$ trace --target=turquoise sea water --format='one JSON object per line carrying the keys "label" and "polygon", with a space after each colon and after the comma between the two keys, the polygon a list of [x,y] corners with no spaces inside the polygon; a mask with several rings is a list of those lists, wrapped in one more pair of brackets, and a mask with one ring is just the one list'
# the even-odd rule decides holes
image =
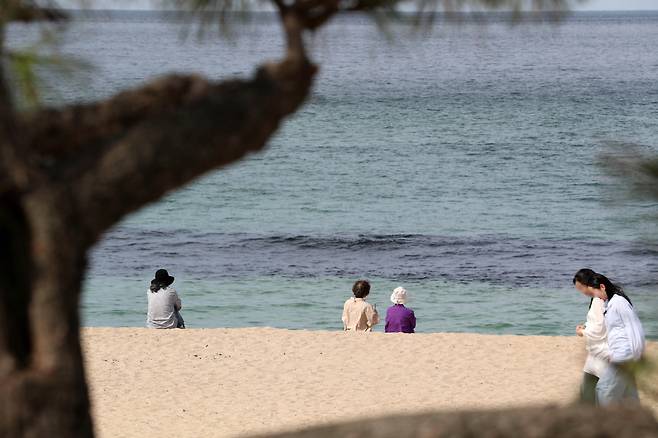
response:
{"label": "turquoise sea water", "polygon": [[[189,327],[266,326],[339,330],[341,308],[356,278],[369,278],[374,286],[370,298],[384,311],[392,288],[403,284],[413,296],[419,331],[465,331],[497,333],[569,335],[584,318],[588,302],[571,287],[572,274],[580,267],[589,266],[620,281],[634,300],[650,337],[658,338],[658,252],[653,242],[658,222],[656,202],[628,198],[600,164],[601,154],[625,151],[609,142],[635,143],[643,151],[658,151],[658,51],[658,15],[654,13],[579,13],[556,25],[529,23],[513,26],[501,19],[483,23],[440,23],[432,34],[411,38],[405,25],[392,25],[390,42],[365,18],[340,19],[310,41],[311,52],[321,68],[313,95],[301,111],[287,121],[265,152],[213,173],[127,218],[99,243],[91,256],[83,303],[83,322],[92,326],[143,326],[147,285],[157,267],[166,267],[175,277]],[[278,23],[262,18],[247,25],[235,24],[233,38],[181,39],[183,25],[150,15],[130,13],[116,17],[93,17],[71,23],[61,50],[92,62],[94,70],[73,77],[53,75],[44,87],[47,103],[98,99],[169,71],[198,71],[216,79],[250,74],[258,63],[276,57],[282,49]],[[9,42],[18,47],[34,41],[35,29],[18,26],[10,29]]]}

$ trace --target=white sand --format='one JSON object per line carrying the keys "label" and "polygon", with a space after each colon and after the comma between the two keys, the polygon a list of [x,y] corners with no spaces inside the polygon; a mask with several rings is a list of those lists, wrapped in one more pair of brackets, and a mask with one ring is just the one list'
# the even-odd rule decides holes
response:
{"label": "white sand", "polygon": [[[504,406],[547,403],[569,403],[577,394],[585,354],[583,340],[577,337],[493,336],[470,334],[401,334],[294,331],[274,329],[221,329],[155,330],[132,328],[85,328],[82,334],[97,432],[101,438],[122,437],[169,436],[178,438],[208,436],[231,436],[266,432],[393,412]],[[643,403],[658,412],[658,403],[644,395]],[[658,356],[658,343],[649,343],[649,355]]]}

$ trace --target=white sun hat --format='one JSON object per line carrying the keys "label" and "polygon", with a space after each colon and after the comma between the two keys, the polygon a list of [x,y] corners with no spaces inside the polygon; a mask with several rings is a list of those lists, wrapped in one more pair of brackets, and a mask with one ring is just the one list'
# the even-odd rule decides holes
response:
{"label": "white sun hat", "polygon": [[394,304],[403,304],[406,302],[407,298],[407,290],[402,287],[398,287],[394,289],[390,299]]}

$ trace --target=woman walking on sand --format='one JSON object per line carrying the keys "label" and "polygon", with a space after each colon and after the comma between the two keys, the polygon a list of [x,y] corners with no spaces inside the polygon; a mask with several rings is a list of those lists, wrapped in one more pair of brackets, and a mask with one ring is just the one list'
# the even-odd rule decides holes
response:
{"label": "woman walking on sand", "polygon": [[607,332],[604,319],[604,310],[605,302],[600,298],[596,297],[589,291],[587,286],[595,272],[590,269],[581,269],[574,275],[573,282],[575,288],[584,295],[591,298],[589,308],[587,315],[586,324],[576,326],[576,334],[585,338],[588,355],[583,368],[583,378],[581,389],[580,400],[585,403],[590,404],[596,404],[596,385],[608,365],[609,355],[607,341]]}
{"label": "woman walking on sand", "polygon": [[609,352],[609,363],[600,377],[596,387],[597,400],[599,404],[604,406],[625,401],[639,402],[634,369],[634,365],[642,358],[645,347],[645,337],[643,328],[635,309],[628,297],[620,287],[614,284],[602,274],[595,273],[588,280],[588,289],[594,297],[599,298],[605,302],[604,314]]}

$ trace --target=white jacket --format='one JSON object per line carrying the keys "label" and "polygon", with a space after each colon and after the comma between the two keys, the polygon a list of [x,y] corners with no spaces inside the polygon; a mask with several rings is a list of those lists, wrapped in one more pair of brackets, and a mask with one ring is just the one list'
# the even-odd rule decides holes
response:
{"label": "white jacket", "polygon": [[594,297],[587,315],[587,320],[583,335],[586,341],[586,348],[588,354],[583,371],[596,376],[601,377],[607,365],[609,357],[609,352],[607,340],[607,333],[604,315],[605,302],[599,298]]}
{"label": "white jacket", "polygon": [[643,328],[635,310],[626,299],[619,295],[615,295],[606,303],[605,312],[605,323],[608,330],[608,342],[610,353],[610,363],[621,363],[633,360],[639,360],[643,353],[645,346],[645,337]]}
{"label": "white jacket", "polygon": [[160,289],[154,294],[149,288],[147,294],[148,307],[147,312],[147,328],[172,329],[177,328],[178,322],[176,315],[176,311],[181,309],[181,301],[174,287],[170,286],[166,288]]}

